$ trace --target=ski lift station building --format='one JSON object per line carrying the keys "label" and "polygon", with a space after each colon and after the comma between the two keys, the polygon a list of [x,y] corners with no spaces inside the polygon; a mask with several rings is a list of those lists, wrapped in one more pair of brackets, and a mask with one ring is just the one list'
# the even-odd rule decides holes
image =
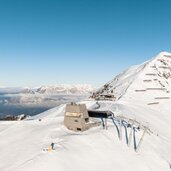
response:
{"label": "ski lift station building", "polygon": [[[99,126],[99,125],[103,124],[103,127],[105,127],[105,125],[107,129],[107,120],[106,119],[111,116],[112,116],[111,112],[107,111],[95,111],[87,110],[87,108],[85,104],[80,104],[72,103],[66,105],[64,121],[64,125],[70,130],[77,131],[85,131],[93,127]],[[99,121],[100,118],[102,121],[103,122]],[[103,120],[103,119],[105,119],[105,124]],[[95,119],[93,118],[97,118]],[[97,119],[98,118],[98,121]]]}
{"label": "ski lift station building", "polygon": [[84,131],[89,129],[90,127],[89,121],[89,117],[87,109],[85,104],[80,104],[70,103],[72,104],[67,104],[66,107],[64,122],[64,125],[69,129],[75,131]]}

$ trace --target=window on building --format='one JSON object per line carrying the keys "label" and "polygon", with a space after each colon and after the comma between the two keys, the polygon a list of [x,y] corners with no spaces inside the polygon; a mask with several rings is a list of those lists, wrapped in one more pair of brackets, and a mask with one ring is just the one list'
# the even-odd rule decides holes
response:
{"label": "window on building", "polygon": [[66,112],[66,116],[69,117],[81,117],[82,113],[78,113],[70,112]]}

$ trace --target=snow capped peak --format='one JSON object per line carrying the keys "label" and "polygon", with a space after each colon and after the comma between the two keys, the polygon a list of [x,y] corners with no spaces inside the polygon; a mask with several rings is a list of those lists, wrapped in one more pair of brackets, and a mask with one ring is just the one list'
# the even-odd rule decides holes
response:
{"label": "snow capped peak", "polygon": [[166,56],[167,55],[171,55],[171,53],[165,51],[161,51],[157,56],[158,57]]}
{"label": "snow capped peak", "polygon": [[95,98],[100,98],[106,96],[114,96],[117,100],[123,98],[121,97],[126,97],[130,99],[139,99],[142,95],[142,99],[148,99],[148,103],[157,102],[156,98],[162,98],[167,97],[168,99],[171,95],[170,96],[171,86],[171,53],[165,52],[161,52],[154,58],[140,65],[131,67],[117,76],[112,80],[106,84],[96,92],[93,96]]}

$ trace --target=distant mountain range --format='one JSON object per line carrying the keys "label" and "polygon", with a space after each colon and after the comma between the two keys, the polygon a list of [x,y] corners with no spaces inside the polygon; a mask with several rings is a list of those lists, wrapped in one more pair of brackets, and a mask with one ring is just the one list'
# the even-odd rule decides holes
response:
{"label": "distant mountain range", "polygon": [[68,95],[75,94],[91,94],[95,89],[90,85],[85,84],[81,85],[83,84],[80,84],[76,85],[63,85],[47,86],[43,86],[36,88],[26,88],[20,93],[27,94],[43,94],[48,95],[65,94],[70,94]]}
{"label": "distant mountain range", "polygon": [[36,106],[36,107],[40,106],[49,107],[54,107],[64,103],[80,101],[80,100],[87,99],[92,94],[95,89],[90,85],[84,84],[79,84],[77,85],[60,85],[48,86],[44,86],[33,88],[23,87],[25,88],[0,88],[0,95],[1,93],[0,100],[0,105],[5,105],[7,106],[12,105],[19,106],[17,105],[24,106]]}
{"label": "distant mountain range", "polygon": [[70,95],[75,94],[73,95],[80,94],[91,94],[95,89],[92,85],[84,84],[71,85],[63,84],[64,85],[60,85],[42,86],[34,88],[25,87],[17,88],[12,88],[0,87],[0,93],[9,94],[37,94],[54,95],[58,95],[65,94]]}

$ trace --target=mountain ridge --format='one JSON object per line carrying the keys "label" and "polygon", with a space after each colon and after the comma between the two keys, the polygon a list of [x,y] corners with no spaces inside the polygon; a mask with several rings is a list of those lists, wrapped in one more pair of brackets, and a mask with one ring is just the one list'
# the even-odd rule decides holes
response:
{"label": "mountain ridge", "polygon": [[[162,52],[159,54],[154,58],[139,65],[133,66],[124,71],[106,84],[93,94],[94,98],[107,95],[114,95],[117,101],[121,98],[134,86],[134,89],[138,88],[144,90],[148,89],[148,87],[143,83],[150,81],[148,82],[152,82],[151,89],[154,85],[159,88],[163,88],[161,86],[167,87],[170,86],[166,84],[170,84],[171,87],[171,75],[169,75],[169,74],[171,70],[171,54],[167,52]],[[159,83],[161,85],[156,85],[155,81]],[[165,66],[162,66],[164,62]],[[170,69],[169,70],[169,71],[166,70]],[[136,81],[138,80],[139,82]]]}
{"label": "mountain ridge", "polygon": [[53,85],[45,86],[41,86],[37,88],[28,88],[24,89],[21,93],[26,94],[47,94],[45,95],[50,94],[88,94],[93,92],[94,90],[93,86],[88,84],[83,84],[71,85],[67,84],[64,84],[60,85]]}

